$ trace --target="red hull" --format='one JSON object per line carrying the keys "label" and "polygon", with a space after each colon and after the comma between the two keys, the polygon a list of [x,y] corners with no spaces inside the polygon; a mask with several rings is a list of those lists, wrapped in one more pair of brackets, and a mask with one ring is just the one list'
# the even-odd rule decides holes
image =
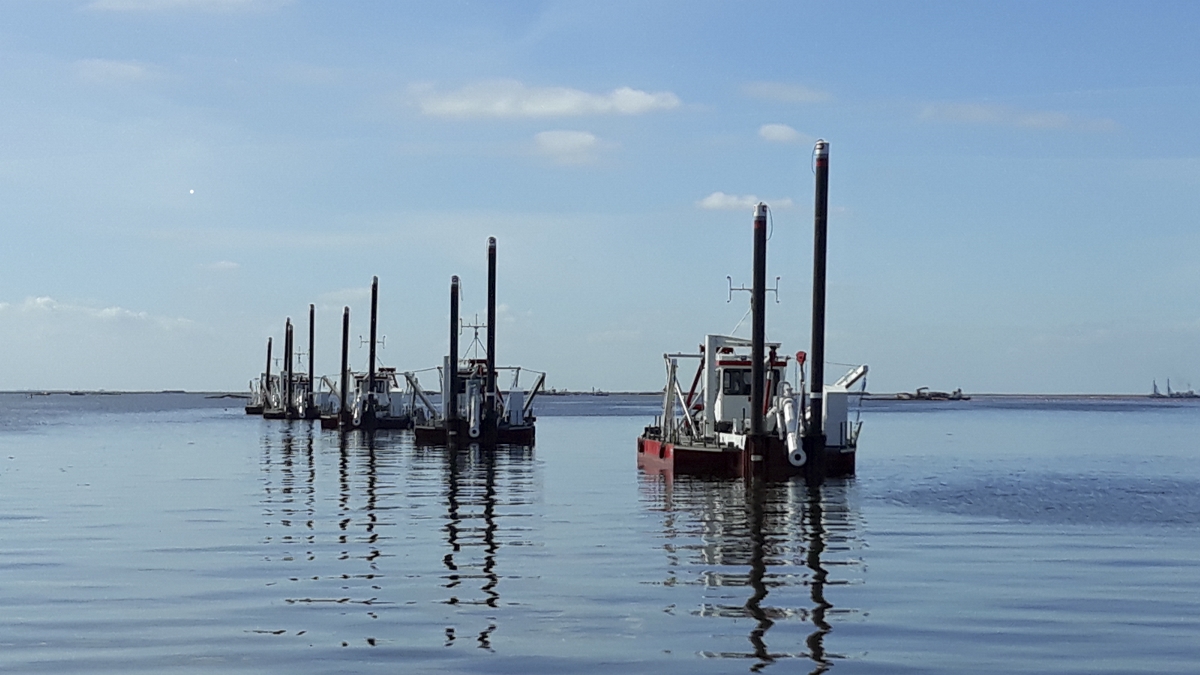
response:
{"label": "red hull", "polygon": [[[750,459],[747,451],[739,449],[718,449],[710,447],[693,447],[679,445],[644,435],[637,440],[637,460],[639,468],[650,473],[670,473],[727,477],[743,477],[750,472]],[[784,444],[775,437],[764,438],[762,475],[769,480],[785,480],[804,474],[804,468],[794,466],[788,461]],[[855,472],[855,452],[841,452],[827,449],[825,456],[825,477],[853,476]]]}

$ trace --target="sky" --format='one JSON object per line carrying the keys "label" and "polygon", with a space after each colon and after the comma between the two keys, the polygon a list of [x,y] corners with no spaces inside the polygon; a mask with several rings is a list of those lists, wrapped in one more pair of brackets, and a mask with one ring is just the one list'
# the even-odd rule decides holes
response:
{"label": "sky", "polygon": [[315,304],[317,373],[338,371],[342,307],[352,308],[352,366],[365,369],[371,278],[380,279],[380,362],[407,371],[436,366],[447,351],[449,278],[460,275],[465,318],[486,314],[486,237],[499,239],[498,362],[547,372],[547,385],[561,389],[654,390],[663,386],[663,352],[694,351],[707,333],[749,334],[748,294],[728,290],[750,282],[753,205],[771,206],[768,276],[781,279],[767,316],[768,337],[792,354],[810,342],[815,139],[830,142],[827,376],[834,380],[848,364],[868,363],[872,392],[962,388],[969,393],[1147,393],[1153,381],[1179,389],[1200,384],[1200,6],[1185,2],[482,2],[223,0],[6,0],[0,17],[0,389],[240,390],[263,369],[268,336],[281,354],[284,319],[291,317],[304,348],[309,303]]}

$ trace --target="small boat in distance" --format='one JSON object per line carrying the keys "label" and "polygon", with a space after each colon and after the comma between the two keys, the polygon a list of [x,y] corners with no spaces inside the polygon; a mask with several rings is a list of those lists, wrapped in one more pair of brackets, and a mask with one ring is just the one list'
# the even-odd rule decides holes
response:
{"label": "small boat in distance", "polygon": [[895,400],[913,400],[936,401],[967,401],[971,399],[970,395],[965,395],[960,387],[951,392],[937,391],[930,390],[929,387],[920,387],[914,393],[902,392],[895,395]]}
{"label": "small boat in distance", "polygon": [[1167,398],[1182,398],[1187,399],[1200,398],[1200,396],[1190,388],[1185,391],[1172,391],[1169,378],[1166,385],[1167,387]]}

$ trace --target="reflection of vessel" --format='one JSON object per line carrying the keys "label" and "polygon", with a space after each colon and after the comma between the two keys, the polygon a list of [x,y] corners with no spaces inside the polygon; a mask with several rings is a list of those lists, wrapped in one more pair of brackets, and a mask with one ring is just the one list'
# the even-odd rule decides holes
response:
{"label": "reflection of vessel", "polygon": [[[444,602],[455,607],[478,607],[489,613],[486,626],[474,636],[477,648],[491,650],[491,636],[497,627],[495,614],[489,611],[500,606],[500,585],[503,578],[498,571],[497,555],[501,547],[498,484],[502,476],[512,479],[530,470],[531,447],[502,446],[485,450],[475,443],[463,447],[421,448],[418,452],[422,459],[431,463],[440,461],[444,470],[446,552],[441,561],[445,569],[441,578],[448,595]],[[510,505],[523,502],[522,493],[518,490],[506,493],[503,502]],[[447,647],[458,641],[458,627],[450,626],[445,632]]]}
{"label": "reflection of vessel", "polygon": [[[381,607],[392,603],[381,599],[386,577],[378,562],[392,542],[392,524],[385,501],[390,493],[379,486],[383,480],[375,437],[371,434],[339,434],[332,452],[317,452],[318,438],[310,424],[273,426],[263,440],[262,474],[264,515],[268,517],[263,543],[265,560],[278,562],[282,569],[282,605],[306,607],[337,606],[342,616],[352,615],[357,627],[362,616],[376,619]],[[337,494],[319,498],[319,486],[330,485],[318,479],[318,461],[337,461]],[[307,624],[295,634],[316,634]],[[285,631],[252,630],[256,633],[280,634]],[[305,614],[292,614],[293,620],[303,621]],[[365,638],[369,645],[376,639],[369,634]],[[330,639],[343,640],[341,635],[329,635]],[[302,567],[308,574],[295,574]]]}
{"label": "reflection of vessel", "polygon": [[[765,341],[767,206],[761,203],[755,209],[753,280],[751,291],[752,339],[708,334],[698,354],[665,354],[667,374],[662,413],[637,439],[638,466],[653,471],[668,469],[677,473],[753,476],[779,481],[803,474],[811,484],[819,484],[827,476],[853,475],[861,422],[848,420],[848,388],[861,381],[865,389],[866,365],[857,367],[828,389],[824,381],[825,254],[828,164],[827,143],[819,141],[816,147],[816,192],[811,395],[805,393],[803,373],[804,353],[797,353],[797,382],[795,388],[783,380],[789,357],[778,354],[779,344]],[[679,359],[696,358],[700,363],[686,397],[676,376]]]}
{"label": "reflection of vessel", "polygon": [[[322,639],[346,643],[356,633],[359,644],[397,647],[422,638],[417,630],[405,636],[389,635],[399,617],[422,599],[444,606],[429,610],[445,619],[445,644],[491,650],[491,637],[505,614],[503,589],[516,570],[505,571],[503,551],[516,552],[509,546],[529,545],[528,510],[538,471],[532,448],[513,446],[416,447],[408,433],[321,433],[308,425],[265,425],[260,462],[264,522],[261,543],[263,559],[278,569],[277,579],[265,585],[279,592],[268,630],[251,630],[255,633],[303,635],[309,644]],[[308,609],[276,611],[289,606]],[[246,622],[262,620],[258,614]]]}
{"label": "reflection of vessel", "polygon": [[[473,325],[475,336],[471,346],[476,350],[473,358],[463,359],[459,352],[459,279],[455,275],[451,281],[450,314],[450,347],[441,369],[441,407],[435,405],[420,385],[414,372],[404,373],[414,392],[414,429],[417,442],[422,444],[441,445],[465,443],[533,445],[535,438],[535,420],[533,402],[544,383],[544,372],[538,379],[527,396],[519,383],[522,368],[502,368],[513,373],[512,386],[505,392],[498,387],[495,344],[496,327],[496,242],[494,237],[488,239],[487,325]],[[486,328],[486,347],[480,343],[478,334],[479,328]]]}
{"label": "reflection of vessel", "polygon": [[[673,485],[660,491],[659,479],[645,475],[642,481],[643,492],[649,492],[655,510],[663,513],[664,537],[669,540],[667,578],[662,584],[689,595],[696,584],[702,585],[700,605],[692,615],[727,621],[728,630],[712,629],[703,631],[707,638],[700,654],[709,658],[753,659],[752,673],[782,659],[809,659],[813,673],[825,672],[840,655],[827,651],[825,638],[834,628],[833,618],[855,611],[836,607],[826,595],[827,588],[856,581],[862,566],[856,551],[862,547],[856,515],[848,506],[847,489],[853,484],[834,480],[822,486],[760,481],[722,480],[688,476],[676,477]],[[802,646],[796,636],[795,623],[809,623]],[[695,598],[681,598],[675,605],[695,605]],[[778,624],[792,623],[790,630],[771,632]],[[752,622],[747,634],[740,619]],[[783,648],[790,636],[793,644]]]}

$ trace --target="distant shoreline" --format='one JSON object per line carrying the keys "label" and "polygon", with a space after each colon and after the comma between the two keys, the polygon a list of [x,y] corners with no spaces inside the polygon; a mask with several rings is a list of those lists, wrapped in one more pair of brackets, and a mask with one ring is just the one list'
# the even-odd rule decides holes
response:
{"label": "distant shoreline", "polygon": [[[242,391],[164,390],[118,390],[25,389],[21,390],[0,390],[0,395],[52,396],[63,395],[133,395],[172,394],[202,395],[214,398],[230,398],[234,399],[249,398],[248,394]],[[1148,394],[1140,393],[969,393],[970,399],[994,399],[1037,398],[1060,399],[1108,399],[1153,398]],[[597,397],[614,396],[662,397],[662,391],[576,391],[559,390],[539,392],[539,396],[593,396]],[[898,398],[903,392],[896,393],[850,392],[850,396],[862,396],[865,400],[880,401],[901,401],[917,403],[948,402],[943,400],[911,399]],[[1196,399],[1162,397],[1162,400],[1200,400]],[[968,399],[961,403],[970,403]]]}

